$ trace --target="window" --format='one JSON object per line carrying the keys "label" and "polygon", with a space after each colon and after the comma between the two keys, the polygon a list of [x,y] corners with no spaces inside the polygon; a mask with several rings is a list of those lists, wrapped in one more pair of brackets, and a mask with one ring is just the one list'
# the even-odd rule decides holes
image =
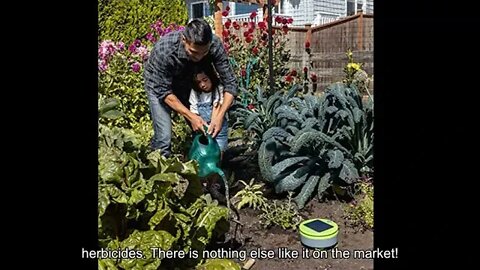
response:
{"label": "window", "polygon": [[354,15],[355,13],[355,1],[353,0],[348,0],[347,3],[347,16]]}
{"label": "window", "polygon": [[204,17],[204,3],[202,2],[198,3],[196,3],[192,4],[192,19],[196,18],[200,18]]}
{"label": "window", "polygon": [[356,9],[358,13],[358,10],[363,10],[364,13],[365,11],[363,8],[363,2],[359,1],[357,3],[357,9]]}

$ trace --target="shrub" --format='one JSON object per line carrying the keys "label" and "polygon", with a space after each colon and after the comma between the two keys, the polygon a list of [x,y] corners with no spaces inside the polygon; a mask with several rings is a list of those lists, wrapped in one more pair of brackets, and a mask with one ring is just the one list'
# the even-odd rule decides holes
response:
{"label": "shrub", "polygon": [[173,23],[183,25],[187,22],[188,17],[185,2],[181,0],[100,0],[98,3],[98,34],[99,42],[103,40],[122,41],[129,44],[138,38],[144,37],[149,31],[151,23],[160,19],[167,24]]}

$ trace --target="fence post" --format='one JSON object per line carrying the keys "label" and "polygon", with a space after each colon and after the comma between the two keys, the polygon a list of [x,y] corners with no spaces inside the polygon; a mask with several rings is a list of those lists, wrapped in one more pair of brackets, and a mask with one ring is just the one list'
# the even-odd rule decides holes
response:
{"label": "fence post", "polygon": [[[310,57],[311,49],[312,43],[311,45],[312,34],[312,30],[311,28],[312,24],[308,23],[306,24],[305,25],[306,33],[304,42],[303,47],[303,51],[302,56],[303,54],[302,61],[302,66],[305,67],[311,68],[310,63]],[[310,45],[310,46],[308,50],[307,49],[305,46],[307,43],[307,41]]]}
{"label": "fence post", "polygon": [[223,34],[222,36],[223,29],[222,18],[222,14],[223,4],[222,0],[215,0],[215,11],[214,15],[215,21],[214,23],[215,27],[215,34],[220,38],[223,40]]}
{"label": "fence post", "polygon": [[363,33],[364,29],[363,24],[363,10],[359,9],[361,10],[358,10],[359,15],[358,22],[358,46],[357,46],[359,51],[363,51]]}

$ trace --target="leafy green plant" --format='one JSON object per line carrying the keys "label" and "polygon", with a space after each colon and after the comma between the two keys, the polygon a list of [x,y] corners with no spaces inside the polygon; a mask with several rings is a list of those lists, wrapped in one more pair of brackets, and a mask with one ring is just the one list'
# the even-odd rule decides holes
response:
{"label": "leafy green plant", "polygon": [[266,203],[262,210],[263,212],[260,216],[261,222],[264,227],[268,228],[274,225],[278,225],[284,229],[291,229],[296,230],[302,219],[297,210],[294,204],[291,202],[292,198],[291,199],[292,194],[290,192],[286,201],[280,202],[277,205],[277,201],[273,201],[273,203]]}
{"label": "leafy green plant", "polygon": [[372,96],[369,89],[373,80],[373,75],[371,78],[362,68],[364,63],[359,63],[354,61],[352,51],[349,49],[346,54],[348,59],[348,63],[346,65],[343,70],[345,74],[345,78],[343,82],[348,85],[354,84],[360,92],[362,94],[368,95],[369,98],[372,98]]}
{"label": "leafy green plant", "polygon": [[[142,144],[140,137],[131,130],[117,127],[110,127],[100,123],[99,132],[98,223],[98,231],[99,243],[102,248],[117,249],[133,248],[142,251],[146,258],[115,261],[107,259],[99,260],[99,267],[107,269],[156,269],[162,263],[173,263],[152,256],[151,248],[155,247],[164,250],[182,250],[186,252],[192,249],[202,251],[211,240],[228,231],[228,209],[219,205],[208,196],[202,195],[201,185],[197,175],[198,165],[193,161],[183,163],[176,157],[166,159],[157,151],[147,154],[146,146]],[[116,108],[112,104],[112,100],[105,101],[100,95],[101,102],[99,113],[102,118]],[[174,264],[192,267],[200,262],[194,259],[177,261],[173,258]]]}
{"label": "leafy green plant", "polygon": [[180,0],[100,0],[98,3],[98,35],[99,41],[103,40],[122,41],[128,44],[132,43],[136,39],[144,36],[149,32],[151,23],[161,19],[167,24],[174,23],[184,25],[187,21],[188,17],[187,12],[187,8],[184,1]]}
{"label": "leafy green plant", "polygon": [[177,114],[173,114],[172,119],[172,140],[171,144],[172,148],[172,153],[176,153],[186,157],[192,142],[192,131],[190,127],[187,123],[184,117]]}
{"label": "leafy green plant", "polygon": [[354,226],[357,227],[359,226],[365,229],[373,229],[374,223],[374,208],[373,200],[374,188],[372,183],[366,182],[361,182],[357,184],[359,191],[359,195],[360,199],[348,205],[345,210],[346,219]]}
{"label": "leafy green plant", "polygon": [[254,209],[260,209],[266,204],[266,199],[263,195],[263,191],[261,191],[263,184],[254,184],[254,178],[252,178],[248,184],[242,180],[238,181],[244,185],[243,189],[238,192],[232,197],[231,201],[239,200],[236,207],[239,209],[246,205]]}
{"label": "leafy green plant", "polygon": [[275,110],[277,120],[276,125],[265,132],[258,153],[258,160],[261,173],[265,180],[273,184],[277,193],[282,193],[288,191],[298,191],[297,196],[293,199],[301,209],[315,191],[320,199],[330,187],[338,187],[332,191],[351,186],[361,175],[366,176],[373,173],[373,100],[365,105],[354,85],[347,86],[341,83],[329,85],[325,94],[320,97],[308,95],[300,98],[292,98],[290,104],[283,104]]}
{"label": "leafy green plant", "polygon": [[232,260],[226,259],[207,259],[206,262],[196,267],[196,270],[241,270],[241,266]]}
{"label": "leafy green plant", "polygon": [[[275,112],[276,109],[280,106],[287,103],[300,89],[299,85],[294,85],[287,93],[277,92],[270,96],[266,96],[265,90],[261,86],[256,86],[257,91],[255,101],[257,103],[251,104],[247,108],[237,107],[232,113],[232,114],[236,120],[232,127],[240,127],[249,133],[248,139],[252,142],[251,148],[257,150],[262,141],[262,137],[265,132],[276,124],[277,118]],[[245,91],[243,88],[241,91]]]}

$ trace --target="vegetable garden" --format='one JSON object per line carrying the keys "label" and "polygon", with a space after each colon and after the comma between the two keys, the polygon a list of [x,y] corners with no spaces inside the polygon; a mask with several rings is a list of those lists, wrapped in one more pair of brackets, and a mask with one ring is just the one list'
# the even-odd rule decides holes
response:
{"label": "vegetable garden", "polygon": [[[99,1],[98,98],[99,115],[98,150],[99,165],[98,188],[98,235],[100,248],[142,250],[143,258],[113,259],[99,259],[99,269],[242,269],[249,257],[203,258],[203,251],[223,250],[228,251],[276,250],[281,247],[302,250],[297,227],[302,220],[318,217],[331,218],[341,227],[338,249],[370,249],[373,245],[373,97],[369,91],[370,76],[363,71],[361,63],[356,63],[351,52],[345,52],[350,60],[345,63],[345,79],[321,90],[316,87],[317,76],[309,65],[298,71],[288,68],[289,52],[286,48],[289,20],[275,17],[283,26],[273,32],[275,88],[267,86],[268,58],[266,24],[249,22],[241,24],[227,20],[224,26],[223,40],[240,88],[236,102],[229,112],[229,146],[221,165],[227,176],[232,210],[214,200],[208,193],[203,193],[196,162],[186,159],[191,141],[191,130],[182,117],[173,116],[172,157],[167,159],[147,148],[153,132],[147,100],[143,87],[143,66],[155,41],[186,24],[187,16],[183,1],[164,1],[166,9],[154,9],[150,1]],[[251,269],[374,269],[372,260],[297,259],[291,260],[276,257],[272,259],[257,258]],[[176,251],[175,257],[157,256],[159,251]],[[240,218],[233,218],[236,211]]]}

